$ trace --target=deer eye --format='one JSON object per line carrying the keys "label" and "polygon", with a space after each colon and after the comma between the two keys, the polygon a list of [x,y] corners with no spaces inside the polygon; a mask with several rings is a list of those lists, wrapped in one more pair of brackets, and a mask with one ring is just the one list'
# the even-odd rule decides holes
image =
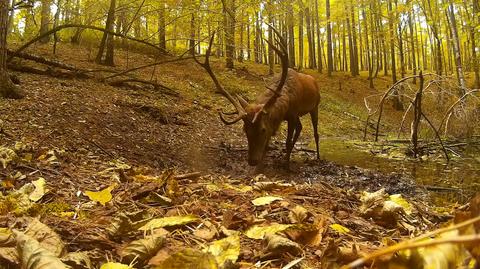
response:
{"label": "deer eye", "polygon": [[266,128],[264,127],[262,127],[261,130],[262,133],[265,133],[266,132]]}

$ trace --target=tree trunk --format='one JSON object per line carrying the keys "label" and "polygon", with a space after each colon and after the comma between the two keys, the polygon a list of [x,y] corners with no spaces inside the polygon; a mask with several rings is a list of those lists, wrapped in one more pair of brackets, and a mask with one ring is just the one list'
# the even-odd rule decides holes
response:
{"label": "tree trunk", "polygon": [[8,13],[9,5],[9,0],[0,0],[0,97],[17,99],[21,98],[25,95],[11,80],[7,70],[7,41],[8,27],[9,11]]}
{"label": "tree trunk", "polygon": [[[42,0],[41,3],[41,18],[40,31],[40,35],[44,34],[45,33],[49,30],[50,26],[50,20],[51,4],[51,0]],[[40,42],[43,43],[48,43],[50,40],[50,36],[46,36],[46,37],[41,39]]]}
{"label": "tree trunk", "polygon": [[455,59],[456,71],[457,78],[460,86],[459,96],[463,96],[465,94],[466,90],[466,86],[465,79],[462,66],[461,57],[461,53],[460,48],[459,39],[454,11],[454,7],[452,1],[450,0],[450,4],[448,8],[447,9],[447,13],[449,14],[450,20],[450,26],[452,34],[452,38],[454,54]]}
{"label": "tree trunk", "polygon": [[417,73],[416,74],[417,69],[416,60],[415,42],[414,33],[413,28],[414,30],[413,24],[412,15],[414,13],[409,11],[408,16],[408,20],[410,36],[410,48],[412,60],[412,69],[414,77],[413,80],[413,84],[416,84],[416,77],[415,77]]}
{"label": "tree trunk", "polygon": [[332,45],[332,32],[330,18],[330,0],[326,0],[326,8],[327,28],[327,61],[328,67],[327,72],[328,76],[331,76],[333,71],[333,64]]}
{"label": "tree trunk", "polygon": [[[109,65],[113,66],[113,35],[104,32],[98,52],[96,58],[96,63],[101,64]],[[114,27],[115,12],[116,4],[116,0],[111,0],[109,9],[107,17],[105,29],[113,33]],[[106,47],[107,53],[105,60],[103,60],[103,55]]]}
{"label": "tree trunk", "polygon": [[[269,71],[269,75],[273,75],[274,71],[274,53],[272,48],[269,44],[273,44],[274,40],[273,35],[273,31],[271,27],[268,27],[268,39],[269,43],[268,48],[268,57]],[[273,21],[272,8],[273,10],[272,0],[269,0],[268,3],[267,7],[268,13],[268,20],[270,25],[273,25]]]}
{"label": "tree trunk", "polygon": [[158,12],[158,32],[159,46],[161,50],[165,53],[166,53],[166,29],[165,10],[165,4],[164,0],[159,0],[160,4]]}
{"label": "tree trunk", "polygon": [[395,48],[394,44],[395,40],[394,21],[394,17],[392,6],[392,0],[388,0],[388,4],[389,22],[390,42],[390,52],[392,76],[392,82],[395,83],[397,82],[396,69]]}
{"label": "tree trunk", "polygon": [[312,34],[311,19],[310,10],[308,6],[305,10],[306,25],[307,31],[307,38],[309,50],[308,48],[309,55],[308,56],[309,64],[309,68],[313,68],[315,67],[314,54],[315,54],[314,49],[314,42]]}
{"label": "tree trunk", "polygon": [[353,47],[352,45],[353,51],[353,66],[351,66],[352,71],[352,75],[355,76],[359,75],[359,71],[358,58],[359,58],[358,54],[357,35],[355,17],[355,12],[354,7],[352,1],[350,1],[351,11],[350,9],[351,15],[351,23],[352,37]]}
{"label": "tree trunk", "polygon": [[[471,47],[471,51],[473,64],[474,76],[475,76],[474,87],[475,88],[479,89],[480,87],[480,69],[479,65],[480,65],[478,58],[477,58],[475,34],[476,28],[475,30],[475,25],[471,25],[470,28]],[[478,17],[480,14],[478,14],[480,10],[478,0],[472,0],[473,2],[473,16],[474,20],[473,23],[480,23]]]}
{"label": "tree trunk", "polygon": [[226,67],[230,69],[234,69],[234,61],[235,39],[235,0],[222,0],[223,4],[223,14],[226,18],[225,34],[226,48]]}
{"label": "tree trunk", "polygon": [[319,16],[318,1],[320,0],[315,0],[315,9],[316,25],[317,45],[317,64],[318,72],[321,73],[322,73],[323,69],[322,58],[322,53],[320,29]]}
{"label": "tree trunk", "polygon": [[298,41],[299,49],[298,68],[299,70],[303,69],[304,53],[304,41],[303,43],[304,38],[303,21],[304,15],[303,4],[302,0],[299,0],[299,4],[298,23]]}
{"label": "tree trunk", "polygon": [[295,64],[295,47],[294,26],[294,18],[292,5],[290,1],[287,1],[287,19],[288,37],[289,43],[288,41],[289,61],[289,66],[294,68]]}

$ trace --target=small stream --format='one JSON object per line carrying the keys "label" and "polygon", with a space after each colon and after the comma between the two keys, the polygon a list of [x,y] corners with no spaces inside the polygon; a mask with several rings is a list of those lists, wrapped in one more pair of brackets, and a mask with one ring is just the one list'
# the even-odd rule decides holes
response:
{"label": "small stream", "polygon": [[[359,141],[343,140],[339,138],[328,138],[320,141],[322,158],[339,164],[346,165],[356,166],[369,169],[374,169],[386,173],[397,172],[413,178],[418,184],[423,186],[433,194],[432,198],[442,200],[465,202],[476,192],[480,191],[480,149],[478,145],[474,146],[467,146],[466,150],[462,152],[462,158],[454,157],[450,162],[446,163],[445,159],[441,156],[427,160],[416,160],[398,157],[394,159],[369,152],[364,143]],[[375,152],[381,151],[381,146],[375,146]]]}

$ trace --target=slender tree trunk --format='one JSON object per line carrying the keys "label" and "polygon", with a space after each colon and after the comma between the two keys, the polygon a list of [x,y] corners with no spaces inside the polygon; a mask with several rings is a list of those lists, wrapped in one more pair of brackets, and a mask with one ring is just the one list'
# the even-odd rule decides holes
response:
{"label": "slender tree trunk", "polygon": [[354,64],[355,56],[354,57],[353,42],[352,31],[350,23],[350,19],[348,16],[346,20],[347,24],[348,38],[349,56],[350,66],[350,71],[352,76],[355,76]]}
{"label": "slender tree trunk", "polygon": [[367,64],[368,71],[369,77],[368,75],[369,82],[369,86],[370,88],[374,88],[373,81],[372,64],[370,56],[369,38],[368,35],[369,35],[368,28],[368,22],[365,10],[362,10],[363,17],[364,23],[364,29],[365,37]]}
{"label": "slender tree trunk", "polygon": [[[44,34],[44,33],[48,32],[48,31],[50,27],[50,20],[51,4],[51,0],[42,0],[41,3],[41,18],[40,31],[40,35]],[[50,36],[46,36],[39,41],[42,43],[48,43],[50,40]]]}
{"label": "slender tree trunk", "polygon": [[165,10],[165,4],[164,0],[160,0],[159,2],[158,17],[158,32],[159,46],[161,50],[165,53],[166,51],[166,29]]}
{"label": "slender tree trunk", "polygon": [[352,29],[353,53],[354,58],[353,62],[353,66],[350,68],[354,71],[352,71],[352,75],[355,76],[359,75],[359,64],[358,60],[359,58],[358,54],[357,35],[356,25],[355,18],[355,10],[352,1],[350,1],[351,10],[351,19],[352,17],[351,24]]}
{"label": "slender tree trunk", "polygon": [[7,41],[8,27],[9,11],[8,13],[9,5],[9,0],[0,0],[0,97],[7,98],[11,98],[18,99],[23,97],[24,93],[13,84],[8,73],[7,68]]}
{"label": "slender tree trunk", "polygon": [[[56,7],[57,5],[57,9],[54,16],[54,21],[53,26],[54,28],[58,26],[60,18],[60,15],[61,9],[60,9],[62,1],[61,0],[57,0]],[[56,31],[53,36],[54,36],[53,54],[56,54],[57,43],[58,41],[58,35]]]}
{"label": "slender tree trunk", "polygon": [[299,4],[300,8],[298,15],[298,36],[299,42],[298,40],[299,47],[299,51],[298,68],[299,70],[303,69],[304,53],[304,41],[303,43],[304,37],[303,23],[304,15],[303,4],[302,0],[299,0]]}
{"label": "slender tree trunk", "polygon": [[395,48],[394,44],[395,40],[394,23],[394,15],[392,7],[392,0],[388,0],[389,23],[390,41],[390,51],[391,57],[390,55],[391,61],[392,79],[393,83],[397,83],[396,69]]}
{"label": "slender tree trunk", "polygon": [[450,26],[452,34],[452,38],[453,46],[455,61],[456,69],[456,73],[459,84],[461,88],[459,92],[459,96],[463,96],[465,94],[466,90],[466,86],[465,79],[462,66],[461,58],[461,54],[458,34],[455,15],[454,12],[454,7],[452,1],[450,0],[450,5],[449,5],[447,13],[449,14],[450,20]]}
{"label": "slender tree trunk", "polygon": [[[472,59],[473,63],[474,77],[475,75],[474,88],[480,89],[480,70],[479,64],[480,66],[479,59],[477,58],[476,43],[475,37],[476,39],[475,31],[476,33],[475,25],[471,26],[470,27],[471,49]],[[479,12],[480,9],[478,0],[472,0],[473,2],[473,23],[479,23],[480,25],[480,21],[478,17],[480,15]]]}
{"label": "slender tree trunk", "polygon": [[319,14],[318,3],[319,0],[315,0],[315,8],[316,26],[315,24],[317,39],[317,56],[318,54],[317,61],[318,61],[317,64],[318,72],[321,73],[322,73],[323,70],[322,57],[321,38],[320,31]]}
{"label": "slender tree trunk", "polygon": [[412,69],[414,77],[413,80],[413,84],[416,84],[416,78],[415,76],[417,73],[416,57],[415,42],[414,33],[413,28],[414,30],[412,17],[413,12],[409,11],[408,15],[408,19],[410,38],[410,49],[412,60],[411,65],[412,63]]}
{"label": "slender tree trunk", "polygon": [[227,22],[225,31],[226,49],[226,67],[230,69],[234,69],[235,39],[235,0],[224,0],[224,14]]}
{"label": "slender tree trunk", "polygon": [[190,23],[190,33],[189,46],[190,54],[193,55],[195,54],[195,47],[196,25],[196,21],[195,14],[193,13],[191,14]]}
{"label": "slender tree trunk", "polygon": [[[111,35],[106,32],[104,32],[98,52],[96,58],[96,63],[100,64],[113,65],[113,44],[109,44],[114,42],[113,41],[113,35]],[[113,31],[116,4],[116,0],[111,0],[109,9],[107,17],[105,29],[109,31]],[[104,62],[103,60],[103,56],[106,46],[107,48],[108,59],[107,61],[107,57]],[[109,54],[108,50],[112,50]],[[109,47],[112,46],[111,48]]]}
{"label": "slender tree trunk", "polygon": [[294,26],[294,16],[291,1],[287,1],[287,18],[288,38],[289,42],[288,43],[289,59],[289,63],[290,67],[294,67],[295,65],[295,47]]}
{"label": "slender tree trunk", "polygon": [[315,54],[314,49],[314,42],[312,34],[312,32],[310,10],[308,6],[305,10],[306,23],[307,33],[307,38],[309,50],[308,48],[309,55],[308,56],[309,64],[309,68],[313,68],[315,67],[314,54]]}
{"label": "slender tree trunk", "polygon": [[251,61],[251,48],[250,41],[251,43],[250,36],[251,33],[250,28],[250,17],[248,14],[247,19],[247,37],[247,60],[250,61]]}
{"label": "slender tree trunk", "polygon": [[[269,44],[268,49],[268,57],[269,71],[269,75],[273,75],[274,71],[274,56],[272,47]],[[272,4],[272,0],[269,0],[267,5],[268,15],[269,24],[272,25],[273,23],[273,18],[272,11],[273,7]],[[271,27],[268,27],[268,39],[270,44],[273,44],[273,31]]]}
{"label": "slender tree trunk", "polygon": [[327,63],[328,67],[327,72],[328,76],[331,76],[333,71],[333,64],[332,45],[332,32],[330,19],[330,0],[326,0],[326,8],[327,28]]}

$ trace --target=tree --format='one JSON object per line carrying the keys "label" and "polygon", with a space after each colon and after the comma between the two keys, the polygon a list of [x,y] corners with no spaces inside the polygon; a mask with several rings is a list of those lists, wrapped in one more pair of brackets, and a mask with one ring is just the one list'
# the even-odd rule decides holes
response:
{"label": "tree", "polygon": [[450,27],[451,28],[453,48],[455,61],[457,78],[460,86],[459,96],[463,96],[466,91],[466,86],[465,79],[462,66],[461,55],[459,40],[458,32],[456,22],[454,6],[452,0],[450,0],[450,3],[447,9],[447,13],[449,17]]}
{"label": "tree", "polygon": [[[96,58],[96,62],[99,64],[103,64],[113,66],[114,64],[114,39],[113,35],[106,32],[104,32],[99,48]],[[105,29],[111,32],[115,31],[114,30],[114,20],[115,16],[116,0],[110,0],[110,5],[107,17]],[[105,58],[103,58],[105,47],[106,49],[106,53]]]}
{"label": "tree", "polygon": [[326,0],[326,8],[327,28],[327,65],[328,63],[327,72],[328,76],[331,76],[333,71],[333,63],[332,44],[332,32],[330,18],[330,0]]}
{"label": "tree", "polygon": [[234,64],[235,42],[235,11],[236,9],[235,4],[235,0],[222,0],[223,8],[223,14],[225,21],[225,29],[226,51],[226,67],[232,69],[234,68]]}
{"label": "tree", "polygon": [[7,70],[7,44],[8,24],[8,20],[9,16],[8,12],[9,4],[8,0],[0,0],[0,97],[7,98],[18,99],[23,97],[24,93],[12,82]]}
{"label": "tree", "polygon": [[[51,0],[41,0],[41,16],[40,31],[40,35],[44,34],[44,33],[48,32],[50,23],[51,3],[52,5]],[[40,42],[43,43],[48,43],[50,40],[50,36],[46,36],[46,37],[41,39]]]}

